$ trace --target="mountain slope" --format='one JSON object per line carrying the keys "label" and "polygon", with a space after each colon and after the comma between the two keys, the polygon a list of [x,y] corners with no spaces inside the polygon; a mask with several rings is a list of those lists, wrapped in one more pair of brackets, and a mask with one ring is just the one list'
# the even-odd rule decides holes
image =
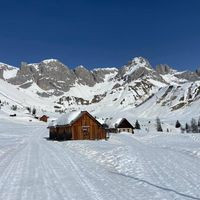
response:
{"label": "mountain slope", "polygon": [[101,114],[108,117],[118,115],[128,115],[134,112],[137,117],[154,117],[159,116],[162,111],[167,116],[176,115],[194,107],[194,113],[199,112],[195,110],[195,105],[199,103],[200,95],[200,77],[198,71],[194,72],[180,72],[164,64],[157,65],[155,70],[147,60],[141,57],[136,57],[120,68],[99,68],[92,70],[88,70],[83,66],[79,66],[74,69],[71,69],[56,59],[52,59],[44,60],[39,63],[29,64],[23,62],[20,69],[1,63],[0,66],[0,100],[4,102],[4,106],[10,107],[16,104],[22,109],[29,107],[35,107],[40,110],[44,110],[52,112],[60,112],[81,109],[86,109],[97,115]]}

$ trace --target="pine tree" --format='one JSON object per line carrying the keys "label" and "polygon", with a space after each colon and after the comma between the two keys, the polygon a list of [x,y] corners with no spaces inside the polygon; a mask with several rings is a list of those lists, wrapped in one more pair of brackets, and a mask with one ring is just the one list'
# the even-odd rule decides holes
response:
{"label": "pine tree", "polygon": [[138,121],[139,120],[136,120],[135,127],[135,129],[140,129],[140,125]]}
{"label": "pine tree", "polygon": [[191,122],[191,129],[192,133],[198,133],[198,126],[196,121],[193,117],[192,119]]}
{"label": "pine tree", "polygon": [[198,127],[200,127],[200,118],[199,116],[198,123]]}
{"label": "pine tree", "polygon": [[181,126],[180,122],[177,120],[176,123],[175,127],[178,128],[182,127]]}
{"label": "pine tree", "polygon": [[157,130],[159,132],[163,132],[163,131],[160,120],[157,116],[156,120]]}
{"label": "pine tree", "polygon": [[189,126],[186,122],[185,127],[185,129],[188,134],[189,131]]}
{"label": "pine tree", "polygon": [[32,115],[36,115],[36,109],[34,107],[32,110]]}
{"label": "pine tree", "polygon": [[26,107],[27,111],[28,109],[29,114],[31,114],[31,107]]}

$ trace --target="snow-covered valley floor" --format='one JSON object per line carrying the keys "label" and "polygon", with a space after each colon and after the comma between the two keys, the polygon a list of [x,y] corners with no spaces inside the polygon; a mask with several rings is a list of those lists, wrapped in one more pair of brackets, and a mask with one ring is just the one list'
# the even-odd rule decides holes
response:
{"label": "snow-covered valley floor", "polygon": [[23,123],[15,123],[1,118],[0,123],[0,199],[5,200],[36,200],[43,199],[62,200],[67,199],[88,200],[92,199],[96,200],[133,199],[148,200],[153,199],[164,199],[175,200],[191,199],[200,200],[200,135],[196,134],[161,134],[155,133],[130,135],[125,133],[114,135],[114,133],[108,141],[73,141],[59,142],[47,140],[48,132],[45,125],[33,122]]}

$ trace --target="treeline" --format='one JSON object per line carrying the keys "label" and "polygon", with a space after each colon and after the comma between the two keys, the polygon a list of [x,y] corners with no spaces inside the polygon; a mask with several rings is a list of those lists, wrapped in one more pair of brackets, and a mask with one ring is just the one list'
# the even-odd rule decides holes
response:
{"label": "treeline", "polygon": [[193,118],[191,119],[190,123],[185,123],[185,125],[181,125],[181,124],[177,119],[175,127],[177,128],[181,128],[181,132],[183,133],[187,132],[185,133],[200,133],[200,116],[198,120],[197,120]]}
{"label": "treeline", "polygon": [[[189,123],[188,122],[184,124],[181,124],[178,119],[175,124],[175,128],[180,128],[181,132],[184,133],[200,133],[200,116],[198,120],[197,120],[194,118],[193,117]],[[163,132],[162,124],[160,119],[157,116],[156,121],[156,130],[159,132]],[[141,129],[138,120],[136,120],[135,125],[135,129]],[[167,128],[166,130],[167,132],[172,131]],[[150,124],[150,121],[149,122]]]}

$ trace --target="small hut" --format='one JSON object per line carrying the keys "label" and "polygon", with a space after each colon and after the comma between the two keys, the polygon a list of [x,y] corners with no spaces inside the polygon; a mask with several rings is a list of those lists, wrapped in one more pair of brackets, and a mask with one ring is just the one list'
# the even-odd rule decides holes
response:
{"label": "small hut", "polygon": [[86,111],[73,111],[72,113],[66,114],[61,115],[61,117],[49,124],[48,129],[49,127],[49,137],[50,139],[63,140],[89,140],[102,139],[106,139],[106,132],[102,125],[90,114]]}
{"label": "small hut", "polygon": [[110,132],[116,133],[125,132],[134,133],[134,128],[130,122],[125,118],[120,118],[116,120],[112,120],[108,122],[107,122],[109,127],[108,130]]}
{"label": "small hut", "polygon": [[47,122],[49,117],[45,115],[44,115],[38,119],[41,120],[39,121]]}

